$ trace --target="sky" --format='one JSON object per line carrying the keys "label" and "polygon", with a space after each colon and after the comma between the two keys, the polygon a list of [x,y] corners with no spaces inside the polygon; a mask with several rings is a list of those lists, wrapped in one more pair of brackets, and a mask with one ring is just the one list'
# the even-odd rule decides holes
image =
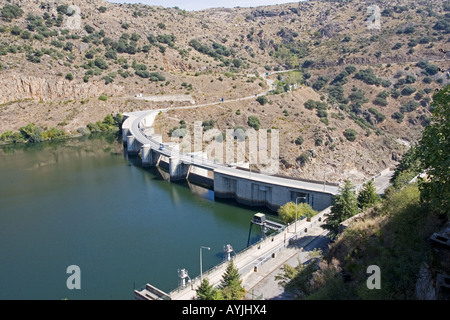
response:
{"label": "sky", "polygon": [[220,7],[233,8],[238,6],[243,7],[253,7],[265,5],[270,5],[286,3],[299,2],[294,0],[230,0],[226,1],[222,0],[107,0],[108,2],[119,3],[140,3],[150,5],[160,6],[167,7],[174,7],[176,6],[180,8],[188,11],[197,10]]}

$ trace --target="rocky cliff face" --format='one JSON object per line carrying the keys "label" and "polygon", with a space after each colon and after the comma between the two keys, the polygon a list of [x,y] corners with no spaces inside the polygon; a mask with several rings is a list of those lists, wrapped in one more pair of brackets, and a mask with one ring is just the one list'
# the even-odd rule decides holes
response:
{"label": "rocky cliff face", "polygon": [[13,101],[29,99],[43,101],[52,101],[76,99],[83,99],[91,97],[95,97],[104,94],[108,95],[121,93],[123,90],[123,86],[113,85],[104,86],[100,83],[95,85],[84,83],[76,83],[68,80],[51,78],[37,77],[14,73],[3,74],[0,80],[0,104]]}

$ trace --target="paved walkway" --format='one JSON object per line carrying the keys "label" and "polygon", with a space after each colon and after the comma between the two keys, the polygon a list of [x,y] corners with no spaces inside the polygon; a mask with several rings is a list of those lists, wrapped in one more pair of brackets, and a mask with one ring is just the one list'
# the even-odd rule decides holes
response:
{"label": "paved walkway", "polygon": [[[326,209],[313,218],[311,222],[307,222],[306,219],[297,221],[297,229],[294,223],[280,233],[274,236],[269,236],[265,239],[257,244],[252,246],[235,256],[233,260],[236,268],[238,268],[243,280],[243,286],[248,290],[255,286],[265,275],[271,272],[281,265],[287,258],[291,256],[303,246],[309,243],[323,233],[322,228],[316,229],[322,222],[319,221],[328,210]],[[180,288],[171,292],[170,295],[172,300],[191,300],[196,294],[195,290],[201,282],[199,278],[192,279],[190,284],[184,288]],[[228,264],[229,263],[225,262],[208,271],[203,273],[203,277],[208,279],[212,285],[216,285],[220,283],[223,274]],[[293,238],[295,229],[297,232],[297,237]],[[256,266],[257,273],[254,271]]]}
{"label": "paved walkway", "polygon": [[246,299],[287,300],[293,299],[293,296],[286,292],[283,287],[279,285],[277,280],[275,280],[275,276],[282,272],[282,267],[286,264],[294,267],[298,265],[299,259],[303,264],[308,258],[309,252],[316,248],[321,249],[324,253],[328,248],[329,238],[325,236],[328,232],[319,225],[310,229],[307,234],[287,247],[282,251],[280,251],[276,257],[268,261],[259,267],[257,272],[250,273],[243,278],[243,285],[247,292]]}

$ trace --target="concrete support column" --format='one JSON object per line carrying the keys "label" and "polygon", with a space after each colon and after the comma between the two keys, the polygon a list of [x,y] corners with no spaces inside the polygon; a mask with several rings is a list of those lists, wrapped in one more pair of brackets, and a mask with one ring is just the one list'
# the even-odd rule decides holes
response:
{"label": "concrete support column", "polygon": [[147,167],[152,165],[151,161],[152,159],[151,148],[152,147],[148,144],[141,146],[141,152],[142,166]]}
{"label": "concrete support column", "polygon": [[123,126],[122,131],[122,139],[124,143],[127,142],[127,138],[130,133],[129,132],[129,128],[124,128]]}
{"label": "concrete support column", "polygon": [[184,164],[182,163],[180,158],[178,157],[170,157],[169,162],[169,168],[170,180],[172,181],[185,180],[187,176],[189,171],[190,165],[188,164]]}
{"label": "concrete support column", "polygon": [[135,137],[131,135],[127,136],[127,150],[128,154],[138,154],[140,150],[140,146],[139,143]]}

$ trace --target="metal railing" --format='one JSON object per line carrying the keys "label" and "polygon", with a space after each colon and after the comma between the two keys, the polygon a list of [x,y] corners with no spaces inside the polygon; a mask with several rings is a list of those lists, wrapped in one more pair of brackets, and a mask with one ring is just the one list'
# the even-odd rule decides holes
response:
{"label": "metal railing", "polygon": [[[325,216],[330,210],[330,206],[312,217],[310,222],[306,222],[305,219],[296,221],[299,223],[305,223],[306,228],[301,228],[301,230],[296,233],[291,235],[285,239],[283,239],[283,242],[266,252],[262,255],[239,269],[239,274],[242,276],[253,270],[255,266],[259,267],[272,258],[273,254],[281,251],[291,244],[294,241],[300,239],[303,235],[308,234],[307,229],[312,227],[325,220]],[[258,250],[267,242],[275,241],[275,238],[280,237],[284,237],[284,232],[287,228],[292,227],[297,222],[292,222],[282,229],[276,231],[270,235],[260,240],[237,253],[233,259],[237,259],[248,253],[252,250]],[[197,283],[200,284],[200,275],[190,280],[192,281],[184,287],[179,286],[167,294],[172,297],[175,294],[187,290],[192,290]],[[222,262],[202,273],[202,277],[205,278],[221,269],[225,270],[229,262],[227,261],[222,261]]]}

